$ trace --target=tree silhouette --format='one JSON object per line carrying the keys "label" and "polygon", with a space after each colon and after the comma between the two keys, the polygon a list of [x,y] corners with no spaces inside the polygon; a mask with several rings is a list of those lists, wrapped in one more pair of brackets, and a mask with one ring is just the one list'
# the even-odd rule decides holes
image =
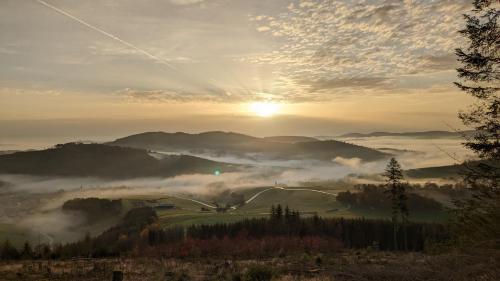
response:
{"label": "tree silhouette", "polygon": [[500,121],[499,117],[500,105],[500,99],[499,95],[500,85],[500,28],[497,22],[500,13],[498,0],[473,0],[474,9],[469,13],[464,15],[467,26],[459,32],[467,39],[468,47],[456,49],[456,54],[462,65],[457,70],[460,81],[455,83],[459,88],[474,98],[475,102],[468,111],[459,113],[459,117],[465,125],[473,128],[475,132],[472,136],[467,137],[464,145],[478,156],[481,160],[478,165],[466,165],[465,181],[474,192],[471,199],[456,202],[457,207],[456,228],[459,240],[465,243],[495,240],[500,236],[500,195],[499,191],[500,175]]}
{"label": "tree silhouette", "polygon": [[276,208],[276,218],[279,220],[281,220],[283,216],[283,209],[281,205],[282,204],[278,204]]}
{"label": "tree silhouette", "polygon": [[404,250],[407,251],[408,250],[407,231],[408,220],[409,214],[409,210],[407,204],[408,198],[406,194],[406,185],[404,184],[400,184],[399,186],[398,199],[397,197],[398,204],[398,208],[400,213],[403,229],[403,242]]}
{"label": "tree silhouette", "polygon": [[[404,185],[401,183],[404,178],[401,166],[395,158],[391,158],[385,170],[384,176],[386,177],[386,182],[388,189],[389,196],[391,201],[392,218],[393,228],[393,237],[394,249],[397,250],[398,248],[398,241],[397,237],[399,225],[399,217],[401,214],[401,218],[403,225],[404,230],[406,234],[406,227],[408,215],[408,210],[406,204],[406,197]],[[406,235],[405,236],[405,251],[407,247]]]}
{"label": "tree silhouette", "polygon": [[21,256],[26,259],[29,259],[34,257],[34,253],[30,243],[27,241],[26,241],[23,246],[21,253]]}

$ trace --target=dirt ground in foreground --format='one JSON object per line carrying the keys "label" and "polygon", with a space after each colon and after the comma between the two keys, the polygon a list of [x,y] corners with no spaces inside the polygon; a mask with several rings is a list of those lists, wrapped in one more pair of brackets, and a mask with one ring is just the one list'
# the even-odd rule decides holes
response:
{"label": "dirt ground in foreground", "polygon": [[272,280],[284,281],[301,280],[317,281],[330,280],[340,281],[355,280],[396,280],[400,281],[409,280],[468,280],[495,281],[500,280],[500,251],[484,252],[480,254],[462,254],[428,255],[417,253],[409,253],[405,254],[381,252],[349,251],[327,256],[304,254],[300,256],[283,257],[268,259],[253,260],[193,259],[128,258],[114,259],[77,259],[61,261],[13,261],[0,263],[0,280],[31,280],[35,281],[54,280],[88,281],[93,280],[112,280],[114,271],[121,271],[123,275],[123,281],[156,280],[166,281],[209,280],[269,280],[267,279],[254,279],[247,273],[256,267],[272,273]]}

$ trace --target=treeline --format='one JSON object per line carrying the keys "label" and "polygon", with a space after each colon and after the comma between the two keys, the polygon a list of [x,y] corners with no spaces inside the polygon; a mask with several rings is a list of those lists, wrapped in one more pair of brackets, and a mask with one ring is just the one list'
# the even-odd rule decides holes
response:
{"label": "treeline", "polygon": [[62,208],[63,211],[74,211],[83,213],[90,222],[100,221],[101,220],[110,217],[114,217],[118,215],[122,212],[122,203],[121,199],[113,200],[108,199],[92,198],[77,198],[66,201],[63,205]]}
{"label": "treeline", "polygon": [[[338,193],[337,198],[338,201],[356,208],[370,208],[384,210],[390,210],[392,206],[391,198],[388,195],[388,189],[386,185],[365,184],[357,186],[358,191],[354,192],[347,191]],[[439,211],[443,209],[443,206],[438,202],[430,198],[428,198],[412,192],[412,186],[407,185],[406,199],[407,209],[414,211]]]}
{"label": "treeline", "polygon": [[[220,239],[242,237],[249,237],[258,239],[268,237],[325,237],[337,239],[346,248],[360,248],[375,247],[381,250],[393,250],[392,232],[393,228],[392,222],[385,220],[369,220],[362,218],[356,219],[334,218],[322,218],[317,216],[307,217],[301,217],[296,211],[289,211],[286,207],[284,212],[280,213],[281,206],[277,206],[275,213],[271,213],[271,218],[249,219],[233,223],[223,223],[208,225],[195,225],[187,228],[187,236],[196,239],[209,239],[214,237]],[[416,223],[410,222],[407,227],[407,232],[409,244],[408,249],[414,251],[421,251],[425,249],[427,242],[441,242],[446,240],[449,235],[447,227],[441,224],[427,223]],[[399,231],[398,235],[403,238],[404,233]]]}
{"label": "treeline", "polygon": [[453,199],[460,199],[470,197],[472,192],[471,188],[467,186],[464,182],[458,182],[453,184],[447,183],[449,184],[438,184],[431,182],[427,182],[422,185],[420,184],[413,184],[409,185],[409,190],[419,191],[417,190],[426,191],[431,191],[445,195]]}
{"label": "treeline", "polygon": [[[125,217],[122,223],[94,238],[88,236],[81,241],[64,245],[56,245],[39,247],[38,251],[19,251],[9,243],[7,247],[3,246],[1,250],[2,259],[39,258],[104,257],[130,255],[158,255],[168,257],[195,257],[199,256],[238,257],[246,256],[250,257],[273,256],[279,254],[293,254],[307,252],[326,252],[337,251],[342,248],[370,248],[384,251],[394,249],[392,237],[393,231],[393,223],[387,220],[346,219],[342,218],[301,217],[298,212],[279,205],[271,209],[271,215],[267,218],[248,219],[233,223],[225,223],[194,225],[186,228],[178,226],[170,228],[163,228],[158,225],[156,214],[153,209],[146,207],[131,210]],[[423,251],[430,243],[446,241],[449,237],[448,229],[444,225],[428,223],[412,223],[407,224],[408,251]],[[403,241],[404,231],[398,231],[399,241]],[[402,245],[398,245],[398,249],[403,249]]]}

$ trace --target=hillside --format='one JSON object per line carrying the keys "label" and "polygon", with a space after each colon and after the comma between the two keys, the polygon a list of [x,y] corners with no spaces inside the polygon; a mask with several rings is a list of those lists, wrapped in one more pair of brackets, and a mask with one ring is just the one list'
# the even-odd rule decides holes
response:
{"label": "hillside", "polygon": [[2,150],[4,151],[0,151],[0,155],[11,154],[19,151],[15,150]]}
{"label": "hillside", "polygon": [[319,160],[330,161],[336,157],[352,158],[356,157],[366,161],[370,161],[382,159],[390,155],[377,150],[333,140],[327,141],[321,141],[311,138],[294,136],[259,138],[246,135],[229,132],[207,132],[198,134],[178,133],[152,132],[148,132],[118,139],[108,144],[113,145],[172,152],[207,153],[220,156],[223,155],[234,155],[242,157],[249,155],[261,154],[269,159],[294,160],[312,159]]}
{"label": "hillside", "polygon": [[145,150],[141,149],[95,144],[68,143],[44,150],[37,151],[17,152],[12,154],[0,155],[0,173],[57,176],[90,177],[113,178],[168,177],[184,174],[205,173],[213,173],[215,169],[221,169],[225,171],[235,170],[237,166],[185,155],[173,155],[165,156],[159,159],[152,156]]}
{"label": "hillside", "polygon": [[454,178],[459,177],[460,173],[464,171],[463,165],[459,164],[455,164],[453,165],[440,166],[414,169],[412,169],[405,172],[406,176],[413,178]]}
{"label": "hillside", "polygon": [[[484,161],[469,161],[465,163],[451,165],[430,167],[414,169],[407,170],[405,173],[408,177],[417,178],[456,178],[462,175],[467,172],[468,168],[473,168],[474,166],[481,165],[481,163],[488,163]],[[487,165],[493,165],[492,163]]]}
{"label": "hillside", "polygon": [[271,137],[264,137],[263,139],[267,141],[270,141],[284,143],[292,143],[305,142],[309,142],[320,141],[317,139],[312,137],[298,136],[273,136]]}
{"label": "hillside", "polygon": [[358,133],[351,133],[338,136],[340,138],[355,138],[378,137],[403,137],[424,138],[430,138],[428,139],[437,138],[457,138],[462,137],[462,134],[469,135],[472,131],[455,132],[449,131],[424,131],[420,132],[405,132],[401,133],[387,132]]}

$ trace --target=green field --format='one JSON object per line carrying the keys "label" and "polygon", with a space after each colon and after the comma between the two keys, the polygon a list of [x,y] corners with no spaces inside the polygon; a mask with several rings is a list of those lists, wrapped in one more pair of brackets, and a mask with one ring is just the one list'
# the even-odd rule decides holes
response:
{"label": "green field", "polygon": [[[250,202],[234,209],[228,209],[224,212],[218,212],[214,209],[189,200],[196,200],[212,206],[215,204],[208,198],[214,198],[210,196],[184,195],[180,197],[171,196],[161,193],[138,195],[121,198],[124,206],[123,215],[130,209],[143,206],[153,206],[164,203],[173,204],[175,208],[167,209],[155,208],[159,218],[159,223],[165,227],[177,225],[187,226],[195,224],[207,224],[235,222],[249,218],[256,218],[269,216],[271,206],[279,204],[300,212],[302,216],[311,216],[316,214],[322,217],[339,217],[352,218],[363,217],[369,219],[390,219],[390,211],[363,209],[355,209],[337,201],[334,195],[349,188],[335,185],[326,185],[319,187],[311,185],[310,187],[292,187],[285,189],[266,187],[260,187],[236,190],[237,193],[244,195],[245,200],[248,200],[260,192],[265,191]],[[38,238],[26,229],[22,229],[13,224],[0,223],[0,241],[8,240],[19,247],[25,240],[37,244]],[[448,216],[447,212],[424,212],[414,213],[410,212],[410,220],[417,221],[442,222],[446,220]],[[107,222],[111,225],[100,225],[99,232],[114,225],[118,220],[114,222]],[[329,193],[324,193],[300,190],[291,190],[294,188],[306,188]],[[90,229],[84,229],[82,234]],[[95,229],[91,234],[97,234]],[[42,243],[46,240],[42,237]]]}
{"label": "green field", "polygon": [[[158,203],[167,203],[174,204],[176,208],[170,209],[156,209],[162,225],[166,227],[176,225],[209,224],[225,222],[232,222],[248,218],[268,217],[272,205],[280,204],[299,211],[303,216],[313,215],[316,214],[323,217],[344,217],[348,218],[363,217],[371,219],[390,219],[390,212],[386,212],[378,210],[360,209],[354,209],[337,201],[335,196],[315,192],[280,189],[272,189],[264,192],[254,200],[242,206],[235,209],[229,209],[225,212],[217,212],[213,209],[208,208],[202,210],[203,205],[188,200],[162,195],[135,196],[124,199],[126,206],[136,206],[140,205],[151,206]],[[422,212],[414,214],[410,214],[410,219],[417,221],[430,221],[435,222],[444,221],[448,215],[444,212],[436,214],[435,212]],[[246,200],[261,191],[268,189],[270,187],[260,187],[238,191],[245,195]],[[332,193],[338,193],[338,189],[315,188],[315,189]],[[202,197],[189,197],[189,198],[212,204]]]}

